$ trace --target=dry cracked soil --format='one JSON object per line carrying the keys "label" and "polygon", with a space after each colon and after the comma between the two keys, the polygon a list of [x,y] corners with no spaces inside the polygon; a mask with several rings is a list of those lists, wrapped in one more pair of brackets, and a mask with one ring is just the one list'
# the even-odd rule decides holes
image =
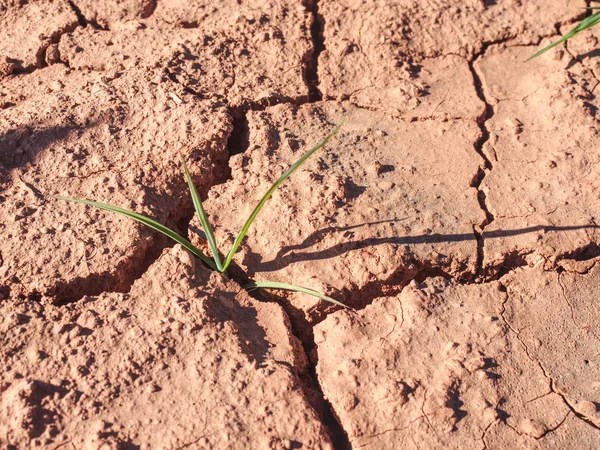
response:
{"label": "dry cracked soil", "polygon": [[[600,31],[593,30],[529,63],[523,61],[586,16],[584,0],[390,0],[0,0],[0,449],[130,450],[137,449],[600,449],[600,137],[596,89],[600,81]],[[304,152],[343,121],[339,135],[279,188],[257,219],[235,257],[228,277],[211,271],[180,246],[126,218],[93,208],[54,200],[55,195],[87,198],[120,206],[155,218],[208,251],[179,163],[186,158],[222,248],[227,248],[266,189]],[[324,292],[354,308],[346,310],[297,293],[246,291],[240,286],[249,279],[292,283]]]}

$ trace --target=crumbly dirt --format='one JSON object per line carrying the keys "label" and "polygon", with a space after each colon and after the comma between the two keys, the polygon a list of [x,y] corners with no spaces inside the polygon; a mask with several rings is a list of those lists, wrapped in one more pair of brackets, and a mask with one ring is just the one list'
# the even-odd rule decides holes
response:
{"label": "crumbly dirt", "polygon": [[3,391],[0,403],[0,436],[16,448],[66,444],[80,449],[113,448],[184,448],[189,445],[204,448],[291,448],[300,435],[306,448],[332,448],[327,433],[303,394],[298,371],[307,369],[304,354],[296,351],[296,339],[290,334],[281,306],[253,301],[237,284],[211,272],[179,247],[164,253],[144,276],[136,281],[128,294],[108,293],[95,297],[86,297],[63,308],[31,302],[6,301],[1,304],[2,342],[1,348]]}
{"label": "crumbly dirt", "polygon": [[151,233],[134,222],[111,214],[52,199],[53,195],[87,198],[128,208],[158,218],[174,227],[185,216],[186,186],[178,161],[180,151],[190,161],[202,190],[225,177],[223,164],[227,157],[225,143],[231,128],[231,119],[223,108],[189,94],[158,71],[129,71],[111,78],[101,73],[72,71],[59,63],[22,77],[7,79],[0,89],[3,101],[9,104],[0,118],[2,128],[0,162],[8,172],[9,180],[1,192],[2,238],[0,245],[3,263],[0,269],[0,280],[13,294],[33,298],[49,297],[59,303],[108,290],[126,291],[139,273],[149,252],[161,242]]}
{"label": "crumbly dirt", "polygon": [[25,72],[46,66],[45,57],[47,48],[59,41],[61,35],[75,29],[79,23],[77,17],[67,0],[41,0],[31,1],[9,0],[0,0],[0,28],[2,32],[2,39],[0,39],[0,77],[16,72]]}
{"label": "crumbly dirt", "polygon": [[283,101],[301,102],[308,100],[308,88],[304,80],[304,73],[312,55],[312,44],[310,38],[311,17],[300,3],[295,1],[282,1],[257,7],[236,1],[219,2],[218,6],[202,2],[185,5],[175,1],[159,1],[150,19],[137,7],[139,2],[117,3],[115,10],[99,8],[99,1],[86,3],[81,11],[111,30],[107,31],[91,27],[81,28],[61,39],[59,49],[61,58],[70,68],[106,71],[120,71],[142,66],[162,67],[170,77],[201,98],[225,102],[234,112],[256,104],[265,105]]}
{"label": "crumbly dirt", "polygon": [[[531,62],[523,61],[586,15],[586,0],[517,1],[227,0],[218,2],[178,0],[0,0],[0,347],[0,449],[207,449],[211,448],[326,449],[391,448],[594,449],[600,438],[600,379],[597,289],[600,279],[598,100],[600,29],[587,32]],[[186,158],[224,253],[267,188],[299,157],[343,121],[341,132],[273,195],[246,236],[227,277],[212,272],[177,244],[129,219],[89,207],[55,200],[56,195],[91,199],[131,209],[163,222],[209,253],[182,174],[180,158]],[[304,295],[275,291],[246,293],[240,286],[250,279],[294,283],[326,293],[356,309],[347,311]]]}

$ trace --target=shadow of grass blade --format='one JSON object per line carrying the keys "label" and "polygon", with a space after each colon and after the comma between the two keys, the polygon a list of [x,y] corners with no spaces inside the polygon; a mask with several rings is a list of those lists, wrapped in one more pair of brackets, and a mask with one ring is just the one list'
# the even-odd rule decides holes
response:
{"label": "shadow of grass blade", "polygon": [[202,204],[201,199],[192,179],[186,164],[182,157],[182,163],[194,206],[203,228],[212,253],[216,268],[219,272],[223,272],[223,267],[212,228],[210,225],[208,218]]}
{"label": "shadow of grass blade", "polygon": [[337,134],[343,123],[341,123],[327,136],[323,139],[314,147],[307,152],[282,175],[266,193],[252,212],[242,229],[236,238],[230,251],[228,254],[223,266],[226,271],[235,253],[239,247],[249,228],[262,208],[279,186],[300,166],[313,154],[318,150],[323,147]]}
{"label": "shadow of grass blade", "polygon": [[306,288],[285,283],[274,282],[270,282],[253,282],[243,285],[242,288],[249,290],[259,288],[276,289],[304,293],[318,298],[331,303],[342,307],[347,309],[351,309],[351,308],[336,300],[323,294],[318,292],[311,289]]}
{"label": "shadow of grass blade", "polygon": [[55,198],[64,201],[78,203],[96,207],[105,210],[126,216],[135,220],[165,235],[175,241],[179,243],[189,251],[198,257],[215,271],[216,267],[213,261],[205,255],[189,241],[163,225],[145,216],[117,207],[110,205],[87,200],[56,196]]}
{"label": "shadow of grass blade", "polygon": [[[531,60],[541,55],[546,52],[552,48],[565,42],[573,37],[577,34],[600,23],[600,11],[599,11],[584,19],[575,27],[557,41],[547,46],[526,60],[526,62]],[[589,8],[592,9],[599,9],[597,8]]]}

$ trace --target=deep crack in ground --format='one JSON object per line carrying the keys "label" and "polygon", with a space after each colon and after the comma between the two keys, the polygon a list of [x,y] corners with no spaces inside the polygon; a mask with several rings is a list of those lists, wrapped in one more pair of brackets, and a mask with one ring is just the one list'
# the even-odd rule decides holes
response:
{"label": "deep crack in ground", "polygon": [[481,185],[485,177],[493,168],[493,164],[485,154],[484,150],[484,146],[490,137],[490,133],[487,127],[487,122],[494,116],[494,110],[491,104],[486,98],[481,77],[474,66],[476,61],[484,56],[488,46],[484,46],[480,54],[468,62],[477,95],[485,106],[484,110],[477,120],[480,129],[481,135],[475,144],[475,150],[483,160],[483,164],[475,178],[473,179],[472,186],[477,189],[477,199],[481,208],[485,215],[485,220],[482,224],[474,224],[473,229],[477,242],[477,256],[476,277],[481,277],[483,274],[483,269],[485,245],[484,240],[484,233],[486,226],[494,221],[494,217],[487,206],[485,192],[481,189]]}

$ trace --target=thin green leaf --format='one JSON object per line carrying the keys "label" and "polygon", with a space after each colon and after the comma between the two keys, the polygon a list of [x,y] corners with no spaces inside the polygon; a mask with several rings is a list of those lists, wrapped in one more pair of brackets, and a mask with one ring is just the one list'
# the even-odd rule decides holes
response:
{"label": "thin green leaf", "polygon": [[272,195],[277,188],[301,165],[313,154],[328,143],[337,133],[342,125],[340,124],[326,137],[322,140],[314,147],[307,152],[282,175],[266,193],[252,212],[242,229],[236,238],[230,251],[227,256],[223,266],[224,271],[227,269],[247,232],[251,225],[262,208]]}
{"label": "thin green leaf", "polygon": [[198,192],[194,184],[186,164],[182,157],[182,162],[185,174],[195,209],[203,228],[212,253],[216,268],[219,272],[223,272],[223,268],[212,227],[211,227],[206,213],[204,209]]}
{"label": "thin green leaf", "polygon": [[[592,15],[585,18],[576,26],[566,34],[558,40],[539,51],[528,59],[526,60],[529,61],[537,57],[546,52],[552,48],[570,39],[582,31],[594,26],[600,22],[600,11]],[[598,9],[596,8],[590,8],[593,9]]]}
{"label": "thin green leaf", "polygon": [[165,235],[180,244],[203,261],[215,271],[216,267],[212,260],[205,255],[189,241],[163,225],[147,217],[115,206],[87,200],[55,196],[56,199],[93,206],[102,209],[129,217]]}
{"label": "thin green leaf", "polygon": [[243,285],[242,288],[249,290],[260,288],[264,288],[284,290],[303,293],[310,295],[342,307],[350,309],[349,307],[338,301],[332,298],[311,289],[306,288],[285,283],[274,282],[270,282],[253,282]]}

